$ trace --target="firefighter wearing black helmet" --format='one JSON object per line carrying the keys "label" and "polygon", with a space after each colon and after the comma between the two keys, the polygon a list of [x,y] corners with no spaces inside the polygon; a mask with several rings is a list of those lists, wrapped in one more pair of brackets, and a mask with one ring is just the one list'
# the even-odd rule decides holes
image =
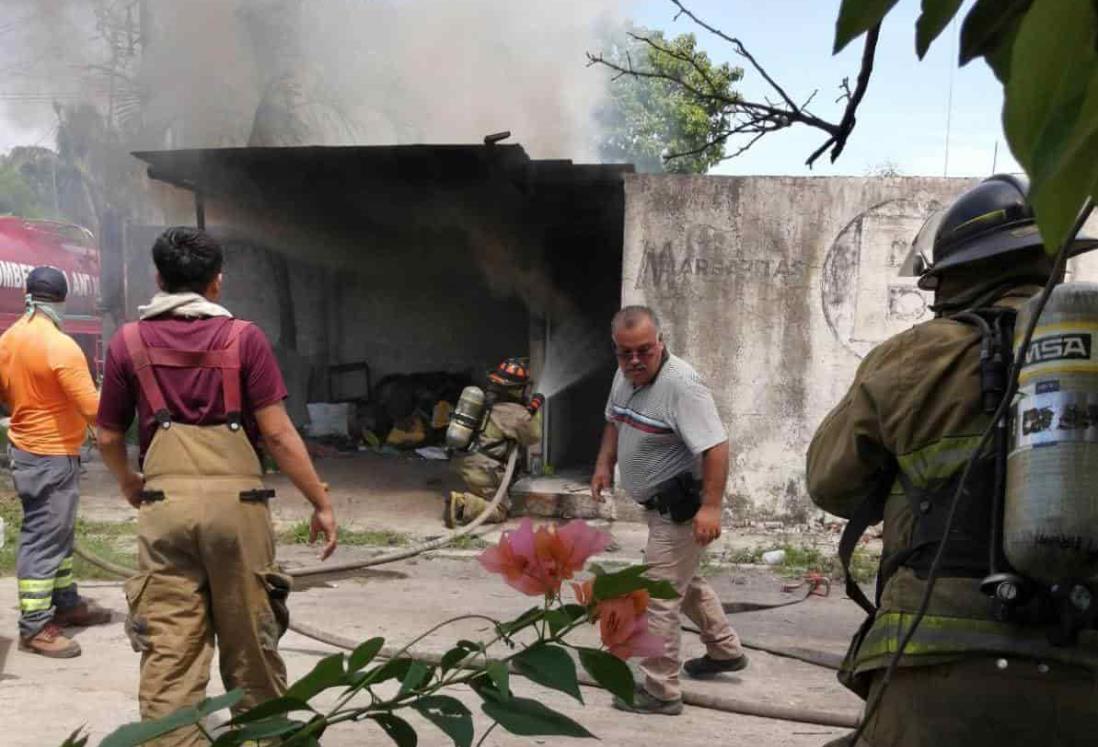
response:
{"label": "firefighter wearing black helmet", "polygon": [[[540,441],[541,423],[537,414],[543,401],[542,395],[536,395],[527,403],[526,392],[530,379],[526,361],[509,357],[488,373],[488,385],[485,392],[485,402],[488,409],[483,426],[474,437],[467,454],[459,458],[456,465],[467,488],[466,492],[452,492],[444,500],[444,522],[447,527],[468,523],[479,516],[487,507],[503,479],[506,461],[514,448],[533,446]],[[506,499],[487,517],[486,522],[498,523],[507,519],[510,502]]]}
{"label": "firefighter wearing black helmet", "polygon": [[[935,318],[884,341],[865,357],[848,392],[819,426],[807,455],[807,484],[815,504],[850,520],[840,553],[848,556],[863,529],[884,518],[883,550],[874,605],[856,588],[849,592],[870,613],[852,643],[839,679],[870,702],[882,688],[884,672],[922,602],[930,566],[942,540],[945,518],[963,472],[998,402],[981,375],[981,349],[990,346],[1010,351],[1014,312],[1047,282],[1054,265],[1043,249],[1022,178],[998,174],[973,187],[928,220],[913,243],[914,263],[921,288],[934,291]],[[996,620],[990,598],[980,587],[991,564],[991,500],[997,489],[994,452],[977,458],[956,516],[927,612],[858,744],[879,747],[1069,744],[1093,744],[1098,728],[1098,636],[1086,632],[1073,647],[1054,647],[1039,627]],[[1098,240],[1080,235],[1069,251],[1076,254],[1098,247]]]}

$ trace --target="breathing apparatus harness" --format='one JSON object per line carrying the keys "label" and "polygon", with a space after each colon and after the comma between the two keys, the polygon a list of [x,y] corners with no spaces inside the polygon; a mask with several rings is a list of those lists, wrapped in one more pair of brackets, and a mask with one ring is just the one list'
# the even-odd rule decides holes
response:
{"label": "breathing apparatus harness", "polygon": [[[993,596],[995,615],[1002,620],[1019,620],[1028,617],[1022,604],[1034,599],[1040,618],[1048,614],[1050,601],[1060,621],[1060,633],[1050,632],[1050,642],[1061,645],[1071,644],[1080,629],[1094,623],[1095,609],[1090,591],[1079,583],[1066,588],[1054,584],[1045,596],[1036,592],[1041,588],[1008,569],[1002,554],[1002,502],[1007,442],[1007,414],[1018,387],[1019,374],[1039,319],[1053,290],[1062,278],[1072,243],[1095,207],[1090,198],[1055,256],[1054,268],[1037,299],[1017,349],[1024,353],[1007,364],[1010,347],[1001,348],[1007,315],[990,320],[977,311],[962,312],[957,320],[974,324],[981,330],[981,388],[985,412],[998,397],[989,422],[959,477],[949,481],[940,494],[953,489],[944,518],[926,523],[941,526],[936,538],[923,545],[924,551],[935,548],[925,574],[925,587],[918,609],[889,662],[880,687],[876,691],[850,741],[856,744],[875,713],[908,646],[925,617],[939,576],[948,568],[952,574],[954,558],[965,558],[966,552],[949,556],[951,565],[946,565],[951,541],[957,539],[954,529],[964,498],[971,494],[973,478],[982,474],[986,480],[989,458],[994,495],[989,518],[990,536],[986,547],[991,573],[982,580],[981,589]],[[840,541],[839,554],[844,568],[847,594],[869,614],[855,638],[855,647],[872,624],[876,610],[850,576],[850,561],[860,536],[871,525],[882,520],[884,504],[893,483],[902,472],[893,461],[876,479],[866,500],[854,511]],[[877,584],[877,602],[890,570],[883,561]],[[1000,371],[1010,371],[1004,381],[1000,379]],[[1000,381],[1006,384],[999,395]],[[996,338],[1001,345],[996,353]],[[994,443],[990,456],[986,451]],[[920,531],[917,520],[915,534]]]}

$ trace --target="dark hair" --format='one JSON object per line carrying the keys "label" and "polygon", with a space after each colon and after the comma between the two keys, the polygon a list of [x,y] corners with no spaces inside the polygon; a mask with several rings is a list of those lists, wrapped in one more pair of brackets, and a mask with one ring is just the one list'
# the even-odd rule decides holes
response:
{"label": "dark hair", "polygon": [[172,227],[163,232],[156,240],[152,249],[153,259],[164,285],[164,291],[171,293],[190,291],[203,294],[221,271],[223,262],[223,252],[218,242],[203,230],[186,227]]}

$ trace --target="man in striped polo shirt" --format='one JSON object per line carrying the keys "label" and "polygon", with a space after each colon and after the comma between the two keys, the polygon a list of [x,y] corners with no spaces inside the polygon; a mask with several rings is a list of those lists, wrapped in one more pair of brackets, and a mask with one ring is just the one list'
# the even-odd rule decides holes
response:
{"label": "man in striped polo shirt", "polygon": [[[615,706],[623,710],[674,715],[682,712],[679,666],[694,678],[741,670],[748,664],[737,634],[728,623],[717,595],[697,571],[704,547],[720,536],[723,496],[729,468],[728,438],[710,392],[694,368],[666,350],[655,313],[649,307],[629,306],[616,313],[610,328],[619,365],[606,408],[606,422],[591,488],[593,497],[602,501],[602,491],[610,487],[615,464],[619,467],[623,490],[646,509],[649,536],[646,551],[649,578],[671,582],[680,596],[672,600],[650,600],[649,619],[651,632],[666,639],[665,654],[643,660],[640,667],[646,676],[632,707],[616,699]],[[707,655],[680,664],[680,610],[700,629]]]}

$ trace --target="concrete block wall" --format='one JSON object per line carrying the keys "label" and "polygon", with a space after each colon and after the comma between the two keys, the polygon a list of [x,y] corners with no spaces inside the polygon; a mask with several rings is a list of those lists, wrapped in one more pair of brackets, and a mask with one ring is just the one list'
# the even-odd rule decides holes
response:
{"label": "concrete block wall", "polygon": [[[730,435],[733,462],[728,492],[733,509],[741,516],[800,518],[813,509],[804,489],[804,454],[815,428],[845,391],[860,361],[877,342],[929,317],[930,296],[914,288],[914,279],[898,275],[914,236],[928,214],[951,199],[976,180],[929,178],[818,178],[627,175],[622,302],[650,304],[661,315],[671,351],[691,362],[708,380]],[[1075,278],[1098,277],[1092,266],[1078,268]]]}

